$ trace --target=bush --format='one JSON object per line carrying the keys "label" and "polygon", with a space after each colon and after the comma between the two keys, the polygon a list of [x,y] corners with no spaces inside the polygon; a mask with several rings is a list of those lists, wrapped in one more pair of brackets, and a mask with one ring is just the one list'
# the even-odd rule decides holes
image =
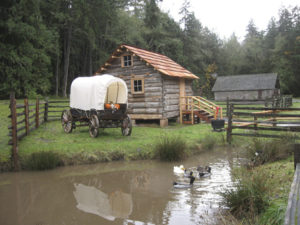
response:
{"label": "bush", "polygon": [[228,189],[221,193],[222,197],[224,198],[223,203],[225,206],[229,207],[230,212],[237,218],[240,219],[245,217],[249,218],[253,218],[257,215],[265,210],[266,206],[268,206],[268,199],[267,195],[269,190],[266,180],[267,180],[267,176],[263,173],[254,172],[249,170],[248,172],[240,175],[232,189]]}
{"label": "bush", "polygon": [[155,146],[155,153],[158,158],[163,161],[178,161],[184,159],[186,155],[185,148],[186,150],[186,144],[185,140],[178,136],[169,136],[165,135],[165,136],[161,138],[157,144]]}
{"label": "bush", "polygon": [[203,139],[200,140],[201,145],[203,150],[212,150],[214,147],[219,146],[224,146],[226,142],[226,141],[225,137],[223,133],[209,133],[211,134],[206,134]]}
{"label": "bush", "polygon": [[53,152],[47,151],[43,151],[45,152],[38,152],[31,154],[28,158],[26,163],[26,167],[32,170],[43,170],[52,169],[60,165],[61,165],[61,160],[58,154]]}
{"label": "bush", "polygon": [[259,139],[255,138],[250,145],[246,147],[246,151],[247,157],[251,160],[252,164],[252,166],[258,166],[269,162],[273,162],[279,160],[284,159],[290,156],[292,152],[292,147],[295,142],[295,136],[291,135],[286,135],[281,138],[282,139],[273,140]]}

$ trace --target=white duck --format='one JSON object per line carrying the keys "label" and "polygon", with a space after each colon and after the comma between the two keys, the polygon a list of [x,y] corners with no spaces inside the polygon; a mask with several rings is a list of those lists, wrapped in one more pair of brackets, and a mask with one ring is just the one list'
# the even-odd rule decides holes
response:
{"label": "white duck", "polygon": [[173,171],[174,173],[179,174],[184,174],[185,173],[185,169],[183,165],[179,165],[181,166],[174,166]]}

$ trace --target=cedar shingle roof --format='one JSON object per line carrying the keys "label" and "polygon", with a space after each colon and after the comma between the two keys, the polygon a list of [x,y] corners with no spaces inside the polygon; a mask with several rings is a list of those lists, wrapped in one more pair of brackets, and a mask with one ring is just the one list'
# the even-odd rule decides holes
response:
{"label": "cedar shingle roof", "polygon": [[138,56],[143,60],[150,65],[155,69],[165,75],[176,77],[194,79],[198,79],[198,77],[171,59],[164,55],[152,52],[146,50],[131,46],[127,45],[120,45],[118,49],[112,54],[110,58],[104,65],[105,66],[100,67],[96,73],[100,73],[104,70],[106,65],[111,62],[118,53],[122,49],[126,48],[129,51]]}
{"label": "cedar shingle roof", "polygon": [[267,74],[261,74],[245,75],[223,76],[217,77],[217,79],[212,90],[213,92],[222,91],[233,91],[260,90],[266,90],[275,89],[276,87],[277,78],[277,74],[271,73]]}

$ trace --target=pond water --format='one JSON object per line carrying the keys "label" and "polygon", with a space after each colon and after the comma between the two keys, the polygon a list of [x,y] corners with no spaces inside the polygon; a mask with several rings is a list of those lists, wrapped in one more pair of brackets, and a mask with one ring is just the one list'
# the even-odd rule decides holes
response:
{"label": "pond water", "polygon": [[221,209],[219,204],[222,199],[219,193],[222,189],[232,185],[231,170],[235,160],[234,154],[229,150],[222,149],[203,153],[188,159],[181,163],[187,168],[199,165],[209,165],[212,169],[212,176],[196,180],[192,188],[186,189],[173,189],[173,181],[189,181],[173,173],[173,167],[179,163],[167,163],[156,161],[113,162],[84,166],[75,166],[55,169],[50,171],[9,173],[0,174],[0,224],[5,225],[70,225],[133,224],[137,225],[144,224],[173,224],[177,225],[190,224],[216,224],[216,217]]}

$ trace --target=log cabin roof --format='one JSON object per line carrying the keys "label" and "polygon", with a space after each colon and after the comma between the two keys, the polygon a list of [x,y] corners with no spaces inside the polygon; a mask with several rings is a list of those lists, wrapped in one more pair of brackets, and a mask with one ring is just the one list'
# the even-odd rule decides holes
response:
{"label": "log cabin roof", "polygon": [[223,76],[217,77],[217,79],[212,90],[213,92],[228,91],[240,91],[261,90],[269,90],[277,88],[280,88],[278,79],[277,74],[273,73],[268,73],[270,74],[257,74],[243,75]]}
{"label": "log cabin roof", "polygon": [[198,79],[198,77],[168,57],[167,56],[142,49],[135,47],[122,44],[124,45],[120,45],[106,62],[106,63],[97,70],[96,74],[102,73],[105,69],[105,67],[109,65],[116,57],[119,57],[119,54],[125,50],[140,57],[140,59],[145,61],[147,65],[151,65],[154,69],[160,72],[165,75],[175,77],[193,79]]}

